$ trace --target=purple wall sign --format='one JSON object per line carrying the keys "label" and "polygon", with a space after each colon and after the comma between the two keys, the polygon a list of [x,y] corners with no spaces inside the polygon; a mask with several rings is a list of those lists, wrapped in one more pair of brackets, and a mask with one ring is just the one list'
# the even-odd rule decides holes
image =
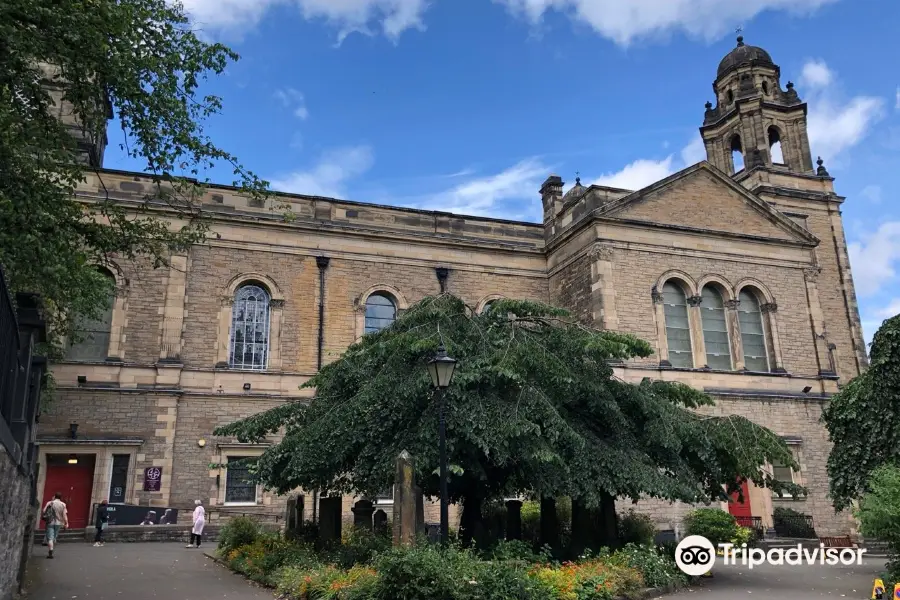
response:
{"label": "purple wall sign", "polygon": [[161,490],[162,471],[162,467],[149,467],[144,469],[144,482],[143,491],[158,492]]}

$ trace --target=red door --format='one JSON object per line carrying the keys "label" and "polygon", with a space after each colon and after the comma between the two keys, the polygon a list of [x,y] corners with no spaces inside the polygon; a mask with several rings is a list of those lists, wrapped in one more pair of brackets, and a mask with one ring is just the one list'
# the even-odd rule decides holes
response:
{"label": "red door", "polygon": [[[66,503],[70,529],[81,529],[87,526],[90,515],[94,468],[93,461],[88,464],[54,464],[48,461],[45,485],[41,509],[52,499],[56,492],[62,492],[62,500]],[[41,526],[47,525],[42,521]]]}
{"label": "red door", "polygon": [[729,513],[733,515],[741,526],[750,526],[752,514],[750,502],[748,484],[745,479],[741,486],[741,490],[743,498],[743,502],[739,501],[739,497],[737,491],[732,495],[728,503]]}

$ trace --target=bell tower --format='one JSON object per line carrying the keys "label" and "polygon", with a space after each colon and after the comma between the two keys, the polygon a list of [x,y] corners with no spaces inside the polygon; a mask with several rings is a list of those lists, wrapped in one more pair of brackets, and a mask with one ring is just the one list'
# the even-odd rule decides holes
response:
{"label": "bell tower", "polygon": [[764,49],[744,44],[743,36],[738,36],[736,48],[723,58],[718,67],[717,76],[713,84],[716,101],[715,107],[707,101],[704,123],[700,130],[706,148],[708,161],[726,173],[732,174],[758,167],[766,167],[798,174],[814,174],[807,131],[807,106],[800,98],[791,81],[787,83],[786,90],[781,90],[780,69]]}

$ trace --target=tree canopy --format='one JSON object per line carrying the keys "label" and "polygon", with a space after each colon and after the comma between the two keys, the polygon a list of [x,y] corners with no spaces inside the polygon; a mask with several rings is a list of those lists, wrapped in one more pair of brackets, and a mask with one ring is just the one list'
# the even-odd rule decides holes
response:
{"label": "tree canopy", "polygon": [[[209,75],[219,74],[238,56],[224,45],[206,43],[194,33],[180,3],[167,0],[0,0],[0,259],[13,289],[42,294],[51,333],[56,339],[71,332],[75,314],[96,319],[108,303],[109,283],[94,266],[108,264],[111,256],[124,260],[146,255],[157,265],[165,264],[171,251],[182,250],[204,239],[207,230],[196,201],[209,168],[225,163],[235,174],[234,184],[250,196],[265,194],[266,184],[241,166],[236,157],[216,146],[204,133],[203,121],[222,107],[218,97],[199,93],[203,82]],[[74,200],[74,189],[91,167],[79,161],[78,138],[90,144],[105,139],[107,120],[114,115],[126,136],[121,150],[139,162],[156,183],[156,193],[143,204],[126,209],[107,196],[86,203]],[[175,227],[153,214],[161,207],[184,223]]]}
{"label": "tree canopy", "polygon": [[870,365],[867,371],[851,381],[830,400],[823,413],[823,418],[833,445],[827,465],[830,482],[830,495],[837,510],[846,508],[868,490],[868,483],[874,470],[883,464],[900,463],[900,353],[900,315],[886,320],[875,334],[870,351]]}
{"label": "tree canopy", "polygon": [[257,463],[257,478],[280,493],[299,488],[373,496],[393,483],[395,457],[405,449],[412,454],[425,495],[438,496],[437,410],[425,365],[441,344],[459,362],[452,384],[446,391],[448,451],[451,472],[449,491],[452,500],[467,503],[517,495],[570,496],[586,506],[600,506],[617,497],[655,497],[696,503],[725,498],[725,492],[737,491],[742,477],[777,490],[800,491],[796,486],[775,481],[763,467],[767,463],[795,464],[785,443],[772,432],[738,416],[708,416],[691,409],[712,405],[712,398],[688,386],[646,379],[637,385],[615,378],[610,361],[650,356],[650,345],[631,335],[593,329],[577,322],[566,311],[530,301],[500,300],[478,316],[459,299],[447,294],[422,300],[385,330],[365,336],[338,360],[326,366],[305,385],[317,391],[312,401],[286,404],[215,430],[215,434],[254,443],[281,430],[283,440],[266,450]]}

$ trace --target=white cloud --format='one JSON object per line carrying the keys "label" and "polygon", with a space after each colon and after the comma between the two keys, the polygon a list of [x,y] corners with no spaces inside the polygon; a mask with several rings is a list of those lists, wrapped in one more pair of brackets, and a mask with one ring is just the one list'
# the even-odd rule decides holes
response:
{"label": "white cloud", "polygon": [[808,86],[807,99],[809,105],[808,124],[808,134],[813,156],[821,155],[828,160],[828,164],[833,166],[833,158],[861,141],[870,131],[873,125],[884,116],[884,99],[870,96],[856,96],[844,102],[835,75],[823,61],[810,61],[803,67],[801,79]]}
{"label": "white cloud", "polygon": [[618,172],[604,174],[595,180],[593,184],[632,190],[637,190],[666,177],[674,171],[672,166],[675,155],[670,155],[664,159],[657,161],[645,159],[639,159],[627,165]]}
{"label": "white cloud", "polygon": [[309,116],[309,112],[306,106],[304,94],[292,88],[281,89],[275,91],[275,97],[280,100],[285,108],[290,108],[295,116],[305,121]]}
{"label": "white cloud", "polygon": [[422,17],[428,5],[427,0],[181,0],[196,24],[206,32],[238,37],[259,23],[266,11],[277,5],[292,5],[298,7],[303,17],[308,20],[322,19],[338,30],[338,41],[342,40],[351,32],[373,33],[373,24],[389,38],[396,41],[403,32],[411,28],[424,29]]}
{"label": "white cloud", "polygon": [[538,190],[551,169],[535,156],[521,161],[499,173],[472,178],[451,188],[408,201],[405,204],[419,208],[478,216],[489,216],[501,218],[534,220],[539,217],[539,206],[535,208],[539,202]]}
{"label": "white cloud", "polygon": [[900,313],[900,298],[894,298],[888,305],[876,311],[876,316],[882,319],[887,319],[896,316]]}
{"label": "white cloud", "polygon": [[573,18],[588,25],[601,35],[625,47],[637,38],[682,31],[694,37],[713,40],[732,29],[736,23],[749,20],[766,10],[781,10],[796,14],[809,13],[835,0],[585,0],[493,0],[505,5],[514,13],[523,15],[534,23],[539,23],[546,11],[554,10],[568,14]]}
{"label": "white cloud", "polygon": [[857,293],[861,296],[870,296],[879,292],[882,288],[895,281],[897,277],[897,264],[900,260],[900,221],[890,221],[883,224],[866,238],[848,245],[854,281]]}
{"label": "white cloud", "polygon": [[810,88],[820,88],[829,86],[832,82],[834,78],[833,72],[829,68],[823,60],[811,60],[804,65],[801,74],[800,80],[801,84]]}
{"label": "white cloud", "polygon": [[303,194],[339,198],[346,197],[348,182],[367,172],[374,163],[374,154],[371,148],[365,145],[358,145],[331,150],[323,154],[317,162],[307,169],[298,170],[273,179],[270,183],[273,190]]}
{"label": "white cloud", "polygon": [[880,204],[882,200],[882,196],[883,192],[881,186],[877,185],[868,185],[860,191],[860,196],[866,199],[874,204]]}
{"label": "white cloud", "polygon": [[900,110],[900,86],[898,86],[896,90],[896,94],[895,107],[896,110]]}
{"label": "white cloud", "polygon": [[627,165],[619,171],[605,174],[594,180],[593,184],[632,190],[637,190],[652,184],[668,176],[677,171],[707,159],[705,146],[700,135],[696,134],[687,145],[682,148],[677,154],[673,153],[662,159],[657,160],[649,159],[638,159]]}

